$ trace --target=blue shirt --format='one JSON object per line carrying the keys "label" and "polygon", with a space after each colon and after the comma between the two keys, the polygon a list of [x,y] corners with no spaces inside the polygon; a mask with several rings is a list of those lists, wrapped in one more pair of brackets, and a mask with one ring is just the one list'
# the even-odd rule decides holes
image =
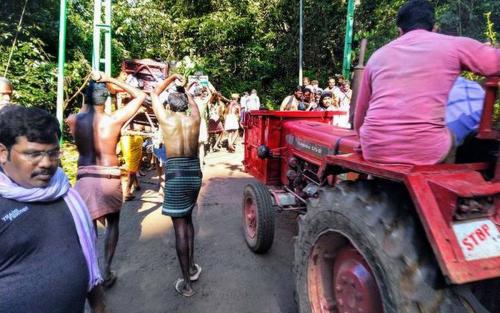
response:
{"label": "blue shirt", "polygon": [[447,126],[454,135],[455,137],[455,143],[457,146],[463,143],[464,139],[469,135],[477,130],[479,125],[482,113],[485,95],[485,92],[481,86],[476,82],[466,79],[462,77],[458,77],[453,86],[450,92],[447,104],[445,120]]}

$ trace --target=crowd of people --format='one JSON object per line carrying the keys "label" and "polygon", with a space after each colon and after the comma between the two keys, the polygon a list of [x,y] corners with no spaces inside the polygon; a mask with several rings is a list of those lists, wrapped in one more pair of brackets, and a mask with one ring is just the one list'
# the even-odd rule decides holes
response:
{"label": "crowd of people", "polygon": [[303,84],[295,88],[294,93],[284,98],[280,106],[280,110],[285,111],[336,111],[342,114],[335,115],[332,122],[334,126],[345,128],[350,128],[349,115],[350,104],[352,96],[352,92],[349,81],[341,75],[337,75],[334,77],[329,77],[326,88],[320,88],[318,80],[311,80],[307,77],[303,77]]}
{"label": "crowd of people", "polygon": [[[94,72],[85,92],[85,102],[77,114],[70,115],[66,121],[79,153],[76,182],[73,188],[60,165],[60,126],[57,120],[46,111],[12,103],[13,85],[9,80],[0,77],[0,217],[7,226],[0,224],[1,266],[8,259],[16,260],[6,268],[2,267],[2,278],[16,272],[6,282],[16,287],[10,291],[0,291],[14,312],[80,312],[87,298],[93,312],[105,312],[103,289],[112,287],[117,279],[112,264],[119,238],[120,212],[123,202],[134,198],[133,191],[141,189],[138,175],[144,162],[141,155],[144,148],[151,148],[154,157],[147,161],[155,163],[159,169],[159,179],[165,180],[160,192],[164,197],[162,213],[172,218],[176,241],[176,248],[182,275],[173,285],[179,294],[188,297],[195,294],[191,284],[200,277],[202,267],[194,261],[194,231],[191,213],[196,203],[201,184],[206,145],[210,151],[218,151],[222,146],[223,137],[227,138],[227,151],[234,152],[241,124],[241,113],[260,106],[260,101],[254,89],[240,104],[239,94],[232,94],[228,100],[210,84],[203,86],[198,82],[186,83],[181,75],[172,75],[159,83],[149,96],[122,73],[116,79],[101,72]],[[134,123],[134,117],[149,106],[153,110],[159,127],[155,133],[146,126]],[[57,260],[50,267],[54,272],[58,267],[66,269],[55,274],[39,275],[34,264],[51,255],[58,255]],[[97,260],[96,240],[98,221],[105,226],[102,272]],[[40,286],[54,286],[55,293],[42,305],[44,294],[39,292]],[[43,222],[22,236],[24,244],[14,241],[7,244],[8,240],[36,224],[37,220]],[[105,111],[105,102],[113,94],[116,100],[116,110],[110,113]],[[121,170],[120,149],[127,171],[127,184],[123,191]],[[33,296],[30,301],[16,295],[17,289]],[[19,230],[8,229],[8,237],[3,236],[6,228],[15,222]],[[68,292],[66,284],[56,284],[69,277],[72,283]],[[49,229],[39,229],[49,224],[59,233],[56,237]],[[5,311],[4,303],[0,300],[0,311]],[[34,210],[42,210],[40,216]],[[56,251],[63,245],[61,253]]]}
{"label": "crowd of people", "polygon": [[[27,312],[82,313],[87,299],[93,312],[106,312],[103,289],[112,287],[118,277],[111,267],[119,236],[120,212],[124,197],[121,184],[120,161],[116,153],[123,129],[141,108],[151,106],[160,128],[151,141],[164,180],[162,213],[172,218],[176,242],[176,250],[182,275],[173,285],[178,294],[187,297],[194,295],[193,283],[200,278],[202,267],[195,262],[192,211],[196,204],[201,185],[206,144],[210,152],[220,149],[223,137],[227,137],[227,151],[234,152],[242,122],[246,112],[262,108],[255,89],[241,97],[234,93],[228,100],[210,84],[187,83],[181,75],[171,75],[157,84],[148,97],[144,91],[127,83],[126,77],[116,79],[96,71],[86,90],[85,103],[79,113],[69,116],[67,121],[79,153],[76,185],[72,187],[60,164],[61,129],[57,120],[45,110],[12,104],[13,85],[6,79],[0,77],[0,288],[0,308],[0,312]],[[434,10],[426,0],[411,0],[398,11],[397,23],[401,36],[374,53],[367,65],[357,102],[353,127],[359,135],[362,152],[366,160],[381,163],[433,164],[445,161],[453,150],[473,129],[477,128],[480,104],[470,105],[470,91],[484,98],[480,85],[457,77],[464,68],[483,75],[500,75],[500,50],[467,38],[440,35],[433,32]],[[345,78],[329,78],[326,88],[321,89],[318,81],[304,80],[294,93],[283,100],[280,110],[324,111],[333,110],[347,112],[332,122],[337,126],[349,128],[348,113],[352,93]],[[130,196],[132,187],[139,188],[137,176],[141,163],[129,154],[125,157],[129,174],[125,198]],[[104,105],[109,94],[118,91],[128,94],[128,102],[111,113],[105,112]],[[103,271],[99,267],[96,249],[97,224],[100,220],[105,226]],[[121,138],[123,150],[143,145],[144,141]],[[465,94],[466,99],[453,100]]]}
{"label": "crowd of people", "polygon": [[[146,92],[97,71],[88,85],[84,104],[79,113],[69,116],[67,121],[79,153],[76,184],[72,187],[65,173],[60,167],[60,125],[54,117],[44,110],[11,104],[12,84],[4,79],[0,80],[2,94],[0,112],[0,250],[1,284],[11,286],[0,290],[0,312],[82,312],[87,298],[93,312],[105,312],[103,289],[112,287],[118,277],[111,267],[118,240],[120,214],[123,198],[120,163],[116,152],[123,126],[145,105]],[[163,138],[170,138],[163,142],[168,155],[165,165],[165,177],[163,213],[172,218],[176,240],[176,249],[181,267],[182,277],[175,282],[174,287],[179,294],[188,297],[195,294],[191,284],[199,278],[202,268],[194,262],[194,231],[191,214],[196,202],[201,185],[202,173],[198,157],[201,115],[193,93],[185,90],[181,83],[175,86],[175,91],[168,93],[165,103],[158,98],[173,81],[182,82],[182,76],[173,75],[161,82],[151,94],[151,105],[160,125]],[[127,104],[111,113],[105,113],[104,105],[112,89],[110,85],[128,94],[130,99]],[[105,225],[103,272],[99,267],[95,245],[98,220]],[[48,264],[42,260],[53,260]],[[43,271],[38,270],[45,263]]]}

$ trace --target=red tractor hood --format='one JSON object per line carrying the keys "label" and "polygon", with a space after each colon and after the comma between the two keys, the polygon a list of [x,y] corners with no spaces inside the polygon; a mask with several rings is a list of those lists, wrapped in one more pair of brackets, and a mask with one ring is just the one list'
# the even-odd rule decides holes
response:
{"label": "red tractor hood", "polygon": [[332,155],[350,153],[359,147],[359,140],[357,134],[353,130],[335,127],[328,124],[310,121],[288,121],[283,124],[282,142],[285,143],[290,150],[294,150],[295,153],[309,161],[319,165],[327,155]]}

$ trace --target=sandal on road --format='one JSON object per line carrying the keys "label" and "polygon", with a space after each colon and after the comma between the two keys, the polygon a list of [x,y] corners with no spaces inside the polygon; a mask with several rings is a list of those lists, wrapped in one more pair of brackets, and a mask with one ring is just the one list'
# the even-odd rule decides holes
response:
{"label": "sandal on road", "polygon": [[190,272],[190,280],[193,281],[197,281],[199,278],[201,274],[202,270],[201,266],[197,265],[199,264],[194,264],[194,266],[196,269],[197,270],[193,273]]}
{"label": "sandal on road", "polygon": [[174,286],[176,291],[176,292],[185,297],[190,297],[194,295],[195,293],[193,289],[189,290],[191,291],[184,290],[185,284],[185,282],[183,278],[178,278],[180,279],[177,279]]}
{"label": "sandal on road", "polygon": [[103,280],[102,285],[105,289],[108,289],[112,287],[113,286],[117,279],[116,273],[113,271],[111,271],[109,275]]}

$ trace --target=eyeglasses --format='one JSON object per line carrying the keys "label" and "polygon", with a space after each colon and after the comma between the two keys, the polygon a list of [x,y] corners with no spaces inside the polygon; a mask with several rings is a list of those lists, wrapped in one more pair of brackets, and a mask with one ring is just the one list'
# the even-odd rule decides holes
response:
{"label": "eyeglasses", "polygon": [[14,149],[11,149],[23,155],[26,159],[35,164],[41,162],[46,155],[52,161],[54,161],[59,160],[62,155],[63,154],[61,150],[57,149],[58,150],[44,151],[24,152],[19,151]]}

